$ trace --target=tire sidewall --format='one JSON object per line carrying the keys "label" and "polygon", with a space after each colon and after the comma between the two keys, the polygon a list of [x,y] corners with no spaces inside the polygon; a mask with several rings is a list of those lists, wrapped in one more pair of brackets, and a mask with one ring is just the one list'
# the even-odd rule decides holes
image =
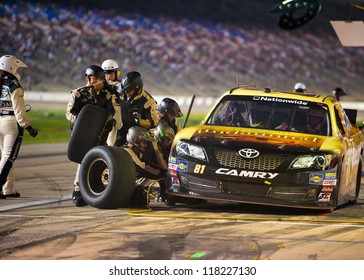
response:
{"label": "tire sidewall", "polygon": [[[79,179],[80,189],[82,196],[86,203],[94,207],[104,209],[113,209],[127,206],[134,189],[136,175],[134,162],[128,153],[123,148],[107,146],[98,146],[91,149],[85,156],[81,163]],[[108,185],[102,190],[102,184],[100,184],[100,179],[98,175],[103,168],[99,168],[99,173],[94,171],[97,164],[103,165],[108,168]]]}
{"label": "tire sidewall", "polygon": [[98,145],[105,145],[106,143],[105,139],[106,139],[104,128],[110,117],[109,113],[106,109],[89,104],[86,104],[82,109],[78,115],[76,121],[71,134],[67,152],[68,158],[70,160],[77,163],[81,163],[83,158],[89,150]]}

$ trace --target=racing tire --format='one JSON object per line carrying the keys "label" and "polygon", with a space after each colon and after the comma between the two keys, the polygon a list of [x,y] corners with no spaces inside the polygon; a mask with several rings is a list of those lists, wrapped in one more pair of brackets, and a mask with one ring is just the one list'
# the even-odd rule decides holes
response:
{"label": "racing tire", "polygon": [[81,163],[83,158],[89,150],[98,145],[106,145],[106,141],[109,131],[105,129],[107,125],[112,119],[106,109],[93,105],[87,103],[82,109],[78,115],[72,130],[68,146],[67,155],[69,160],[77,163]]}
{"label": "racing tire", "polygon": [[80,168],[79,181],[81,194],[86,203],[96,208],[105,209],[114,209],[128,206],[131,197],[134,189],[136,176],[135,165],[129,153],[122,148],[111,146],[98,146],[93,148],[87,153],[82,161]]}

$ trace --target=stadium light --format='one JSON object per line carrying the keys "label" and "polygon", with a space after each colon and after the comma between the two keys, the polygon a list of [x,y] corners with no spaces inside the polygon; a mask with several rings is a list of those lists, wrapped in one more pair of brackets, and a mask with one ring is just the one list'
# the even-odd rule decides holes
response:
{"label": "stadium light", "polygon": [[279,19],[279,27],[283,29],[288,30],[294,29],[300,27],[304,25],[310,21],[319,13],[321,9],[321,5],[320,1],[316,0],[281,0],[281,2],[274,7],[270,13],[280,13],[281,15]]}

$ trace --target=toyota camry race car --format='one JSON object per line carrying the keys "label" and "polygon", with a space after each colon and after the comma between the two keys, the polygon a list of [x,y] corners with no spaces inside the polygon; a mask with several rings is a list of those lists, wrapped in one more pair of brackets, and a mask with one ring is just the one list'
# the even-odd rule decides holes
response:
{"label": "toyota camry race car", "polygon": [[356,118],[356,110],[344,110],[339,102],[331,96],[325,96],[272,91],[268,89],[262,90],[242,88],[235,88],[223,95],[198,126],[188,127],[178,132],[173,142],[169,159],[167,187],[168,202],[172,204],[188,200],[213,200],[303,208],[323,209],[331,211],[343,204],[357,201],[360,189],[363,146],[363,133],[355,126]]}

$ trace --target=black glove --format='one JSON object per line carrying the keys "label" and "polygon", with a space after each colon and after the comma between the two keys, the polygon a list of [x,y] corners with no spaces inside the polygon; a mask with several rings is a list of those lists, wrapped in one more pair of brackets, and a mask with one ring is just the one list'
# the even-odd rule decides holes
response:
{"label": "black glove", "polygon": [[29,125],[30,126],[26,127],[26,129],[28,132],[30,136],[35,137],[38,135],[38,131],[31,127],[33,126]]}
{"label": "black glove", "polygon": [[138,125],[139,125],[141,117],[140,113],[136,112],[135,111],[132,115],[134,120],[137,126]]}
{"label": "black glove", "polygon": [[71,107],[70,113],[74,115],[78,115],[78,114],[81,110],[83,106],[83,104],[81,100],[81,96],[77,96],[79,97],[75,97],[75,101],[72,108]]}

